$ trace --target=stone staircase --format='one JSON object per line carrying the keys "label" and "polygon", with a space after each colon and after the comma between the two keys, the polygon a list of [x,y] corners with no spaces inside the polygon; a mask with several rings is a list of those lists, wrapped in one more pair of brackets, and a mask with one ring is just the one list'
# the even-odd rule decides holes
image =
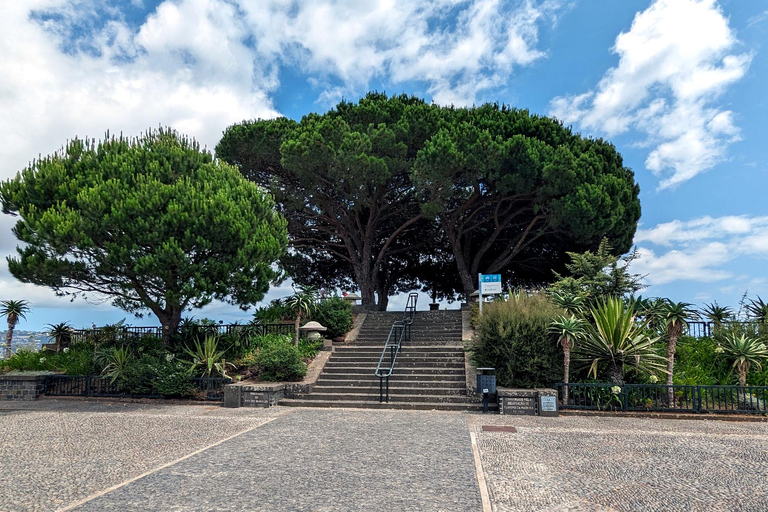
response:
{"label": "stone staircase", "polygon": [[401,312],[374,312],[367,315],[355,343],[336,345],[312,392],[298,395],[294,398],[281,400],[279,405],[292,406],[474,411],[482,409],[478,398],[467,396],[462,342],[461,311],[422,312],[418,310],[414,317],[410,342],[404,344],[398,355],[393,375],[389,379],[389,402],[379,403],[379,378],[373,375],[393,321],[403,318]]}

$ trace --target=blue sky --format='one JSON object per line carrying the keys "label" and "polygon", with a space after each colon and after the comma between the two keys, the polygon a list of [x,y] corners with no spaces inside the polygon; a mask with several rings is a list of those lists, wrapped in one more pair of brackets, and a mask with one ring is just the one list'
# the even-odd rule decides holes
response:
{"label": "blue sky", "polygon": [[[283,115],[297,119],[308,112],[325,111],[343,98],[355,100],[370,90],[413,94],[441,104],[469,105],[495,101],[557,117],[584,135],[604,137],[616,145],[641,186],[642,218],[635,241],[641,256],[631,270],[647,276],[644,294],[700,304],[714,300],[734,307],[743,293],[768,299],[768,280],[764,271],[768,255],[768,207],[763,197],[768,183],[766,84],[768,80],[768,2],[738,0],[571,0],[511,1],[489,0],[374,1],[332,0],[140,0],[104,2],[93,0],[28,0],[4,3],[0,25],[0,180],[12,177],[37,155],[52,153],[74,136],[100,137],[108,130],[134,135],[150,127],[169,124],[213,149],[227,125],[243,120]],[[64,320],[80,326],[126,320],[136,325],[157,323],[153,317],[137,320],[94,297],[91,301],[60,299],[47,289],[15,282],[4,264],[0,269],[0,299],[26,299],[34,309],[20,328],[35,329]],[[215,304],[193,315],[228,320],[250,317],[236,308]],[[0,255],[12,254],[17,243],[10,231],[13,218],[0,217]],[[290,293],[285,285],[271,292],[267,299]]]}

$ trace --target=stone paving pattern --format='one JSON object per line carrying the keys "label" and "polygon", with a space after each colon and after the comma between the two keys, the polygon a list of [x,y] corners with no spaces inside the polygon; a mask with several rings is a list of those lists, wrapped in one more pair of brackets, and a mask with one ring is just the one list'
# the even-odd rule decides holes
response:
{"label": "stone paving pattern", "polygon": [[[768,423],[628,418],[624,417],[575,417],[543,418],[523,416],[471,416],[468,422],[476,436],[494,511],[768,511]],[[499,425],[514,426],[518,432],[482,432],[482,425]]]}
{"label": "stone paving pattern", "polygon": [[[467,414],[453,412],[333,409],[227,409],[214,405],[131,404],[69,400],[42,400],[38,402],[0,402],[0,512],[60,510],[88,497],[94,498],[75,508],[79,511],[139,510],[184,511],[221,510],[318,511],[482,511],[469,434],[476,438],[493,511],[768,511],[768,423],[572,416],[553,418]],[[514,426],[517,432],[484,432],[483,425]],[[149,471],[146,476],[101,495],[95,494]],[[178,459],[229,438],[182,461]]]}

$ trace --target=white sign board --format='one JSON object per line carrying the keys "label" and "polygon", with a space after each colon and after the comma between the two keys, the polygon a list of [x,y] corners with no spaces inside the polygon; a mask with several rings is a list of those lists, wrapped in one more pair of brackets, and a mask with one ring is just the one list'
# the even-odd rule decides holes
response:
{"label": "white sign board", "polygon": [[480,274],[480,292],[482,295],[501,294],[502,290],[501,275],[499,274],[490,274],[488,275]]}

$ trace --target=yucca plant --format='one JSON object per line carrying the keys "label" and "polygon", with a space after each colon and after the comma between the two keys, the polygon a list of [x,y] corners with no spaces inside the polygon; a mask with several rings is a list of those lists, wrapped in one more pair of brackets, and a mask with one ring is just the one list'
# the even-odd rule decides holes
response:
{"label": "yucca plant", "polygon": [[689,319],[695,318],[696,313],[691,304],[683,302],[676,303],[671,301],[666,301],[660,309],[660,319],[662,323],[666,328],[667,348],[667,372],[666,381],[669,403],[672,404],[674,399],[673,381],[674,361],[678,340],[682,333]]}
{"label": "yucca plant", "polygon": [[68,322],[62,322],[57,324],[48,324],[49,330],[47,334],[55,340],[56,352],[61,352],[62,346],[65,342],[69,342],[71,337],[72,327]]}
{"label": "yucca plant", "polygon": [[743,387],[746,386],[746,377],[751,367],[762,369],[762,364],[768,357],[768,347],[758,339],[743,334],[739,336],[732,333],[724,338],[723,348],[726,355],[733,360],[733,367],[738,371],[739,386]]}
{"label": "yucca plant", "polygon": [[195,340],[195,345],[193,349],[187,347],[184,349],[185,353],[191,357],[191,361],[186,361],[190,368],[193,372],[202,370],[202,377],[211,377],[215,371],[226,378],[226,372],[227,366],[234,366],[224,360],[225,351],[218,348],[218,340],[216,336],[206,336],[201,344],[199,340]]}
{"label": "yucca plant", "polygon": [[563,399],[566,405],[568,402],[568,389],[571,352],[577,340],[584,336],[585,321],[572,315],[569,317],[561,316],[553,321],[550,327],[550,331],[558,336],[558,340],[563,349],[564,357],[564,376],[563,380],[565,384]]}
{"label": "yucca plant", "polygon": [[102,374],[110,379],[111,383],[124,379],[128,367],[133,356],[132,352],[128,346],[106,348],[98,352],[96,356],[97,362],[104,365]]}
{"label": "yucca plant", "polygon": [[575,351],[575,361],[589,366],[589,374],[596,378],[600,364],[607,363],[610,381],[616,384],[624,384],[625,366],[634,367],[638,372],[651,373],[665,373],[665,359],[656,353],[655,346],[659,338],[649,336],[646,331],[646,324],[636,321],[633,307],[625,305],[621,298],[612,297],[598,303],[590,310],[594,324],[588,323],[585,327],[585,335]]}
{"label": "yucca plant", "polygon": [[8,300],[0,302],[0,316],[7,318],[8,328],[6,338],[5,359],[9,359],[12,354],[12,342],[14,330],[20,319],[26,319],[26,315],[30,310],[28,301],[22,300]]}

